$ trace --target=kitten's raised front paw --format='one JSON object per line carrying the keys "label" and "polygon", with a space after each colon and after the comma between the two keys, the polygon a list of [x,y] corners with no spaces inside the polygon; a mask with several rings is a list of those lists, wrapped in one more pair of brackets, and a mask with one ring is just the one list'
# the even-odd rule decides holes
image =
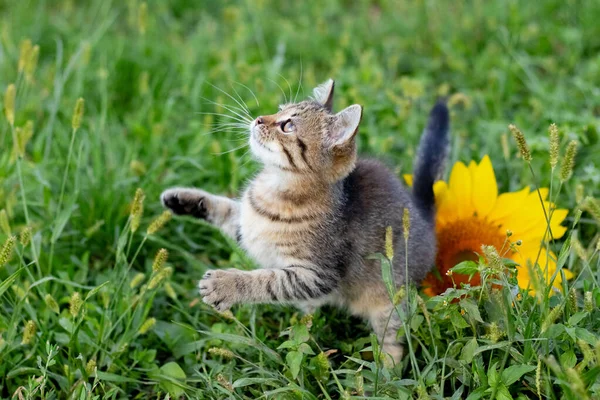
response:
{"label": "kitten's raised front paw", "polygon": [[198,286],[200,294],[204,302],[221,312],[229,309],[235,303],[236,285],[235,279],[237,274],[235,270],[210,270],[205,273],[203,279],[199,282]]}
{"label": "kitten's raised front paw", "polygon": [[207,193],[197,189],[175,188],[164,191],[161,195],[161,201],[164,207],[168,208],[178,215],[190,215],[202,219],[206,219],[208,214],[206,204]]}

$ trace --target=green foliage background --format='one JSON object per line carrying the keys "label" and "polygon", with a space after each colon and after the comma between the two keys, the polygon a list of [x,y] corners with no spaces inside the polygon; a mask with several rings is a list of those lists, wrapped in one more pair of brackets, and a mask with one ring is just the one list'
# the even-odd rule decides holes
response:
{"label": "green foliage background", "polygon": [[[26,247],[18,243],[9,261],[0,268],[0,398],[145,398],[158,393],[197,398],[330,398],[370,395],[395,398],[597,398],[600,394],[599,361],[598,215],[587,211],[575,221],[582,197],[600,195],[599,153],[600,73],[600,1],[496,1],[198,1],[24,1],[0,0],[0,90],[17,83],[16,128],[32,120],[34,129],[22,159],[13,156],[13,132],[4,118],[0,122],[0,205],[8,222],[0,234],[1,243],[30,226],[34,237]],[[580,142],[574,175],[563,187],[556,203],[573,211],[567,220],[574,239],[552,246],[577,277],[562,294],[547,299],[525,296],[513,308],[510,290],[469,304],[450,301],[457,293],[423,302],[409,292],[414,353],[393,370],[372,360],[377,347],[364,324],[337,310],[319,310],[310,324],[289,307],[236,307],[233,317],[219,315],[198,301],[195,283],[207,268],[252,268],[242,252],[213,229],[197,221],[178,218],[154,235],[145,235],[148,224],[162,212],[157,195],[172,185],[198,186],[213,192],[235,195],[256,170],[239,131],[213,128],[229,119],[208,113],[230,113],[235,102],[220,91],[241,96],[254,115],[272,113],[287,96],[307,96],[313,86],[330,77],[336,78],[336,109],[356,102],[366,107],[359,137],[361,152],[381,158],[399,173],[410,173],[414,153],[428,110],[438,96],[449,96],[452,113],[452,162],[491,156],[502,192],[550,182],[547,128],[552,121],[558,125],[563,145],[574,138]],[[506,130],[510,122],[523,129],[533,153],[534,180]],[[172,275],[151,290],[153,257],[159,248],[168,248]],[[130,203],[138,186],[147,194],[141,228],[131,234],[129,219]],[[18,72],[20,46],[26,38],[40,47],[36,70]],[[70,121],[77,98],[86,99],[82,127],[73,134]],[[28,320],[36,328],[33,337],[23,340]],[[73,309],[73,293],[81,293],[82,309]],[[138,286],[129,284],[140,273],[146,274]]]}

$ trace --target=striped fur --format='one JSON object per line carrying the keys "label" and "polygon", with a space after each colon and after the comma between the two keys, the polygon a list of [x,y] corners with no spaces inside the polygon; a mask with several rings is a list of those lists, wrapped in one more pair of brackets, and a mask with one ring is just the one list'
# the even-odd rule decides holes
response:
{"label": "striped fur", "polygon": [[[198,285],[204,301],[221,311],[239,303],[287,303],[297,305],[308,311],[326,303],[346,307],[350,312],[368,319],[383,343],[383,347],[397,363],[402,354],[402,348],[396,337],[400,322],[389,299],[381,278],[379,265],[364,256],[383,251],[386,226],[392,226],[395,233],[395,252],[394,273],[397,284],[402,284],[407,279],[421,281],[435,261],[436,241],[432,220],[392,173],[375,160],[356,160],[355,138],[362,111],[359,106],[352,106],[336,114],[332,113],[333,80],[315,91],[315,99],[285,106],[275,115],[259,117],[251,126],[251,146],[253,153],[264,165],[262,170],[249,184],[239,202],[196,189],[176,188],[162,193],[163,204],[179,214],[186,214],[206,219],[239,243],[263,267],[252,272],[233,269],[208,271]],[[404,276],[405,243],[401,237],[403,208],[411,211],[411,232],[408,245],[409,277]]]}

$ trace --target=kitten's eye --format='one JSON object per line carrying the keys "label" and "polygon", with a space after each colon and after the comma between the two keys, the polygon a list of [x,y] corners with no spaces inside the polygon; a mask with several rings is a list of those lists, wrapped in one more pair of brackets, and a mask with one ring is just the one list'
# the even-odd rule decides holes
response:
{"label": "kitten's eye", "polygon": [[283,132],[286,133],[290,133],[294,131],[295,129],[295,127],[292,121],[291,120],[287,120],[286,122],[281,123],[280,127]]}

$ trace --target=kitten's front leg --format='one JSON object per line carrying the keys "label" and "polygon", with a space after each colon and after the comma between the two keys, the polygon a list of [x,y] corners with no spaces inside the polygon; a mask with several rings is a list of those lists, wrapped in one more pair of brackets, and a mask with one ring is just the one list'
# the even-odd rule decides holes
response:
{"label": "kitten's front leg", "polygon": [[313,265],[300,266],[291,265],[281,269],[261,269],[250,271],[242,271],[234,269],[226,270],[211,270],[206,273],[198,285],[203,301],[221,311],[229,309],[232,305],[240,303],[288,303],[321,298],[327,295],[338,287],[340,277],[324,268]]}
{"label": "kitten's front leg", "polygon": [[173,211],[176,215],[189,215],[200,219],[204,219],[219,228],[232,239],[237,240],[239,225],[239,203],[226,197],[214,195],[199,189],[187,188],[174,188],[166,190],[162,193],[161,198],[162,204]]}

